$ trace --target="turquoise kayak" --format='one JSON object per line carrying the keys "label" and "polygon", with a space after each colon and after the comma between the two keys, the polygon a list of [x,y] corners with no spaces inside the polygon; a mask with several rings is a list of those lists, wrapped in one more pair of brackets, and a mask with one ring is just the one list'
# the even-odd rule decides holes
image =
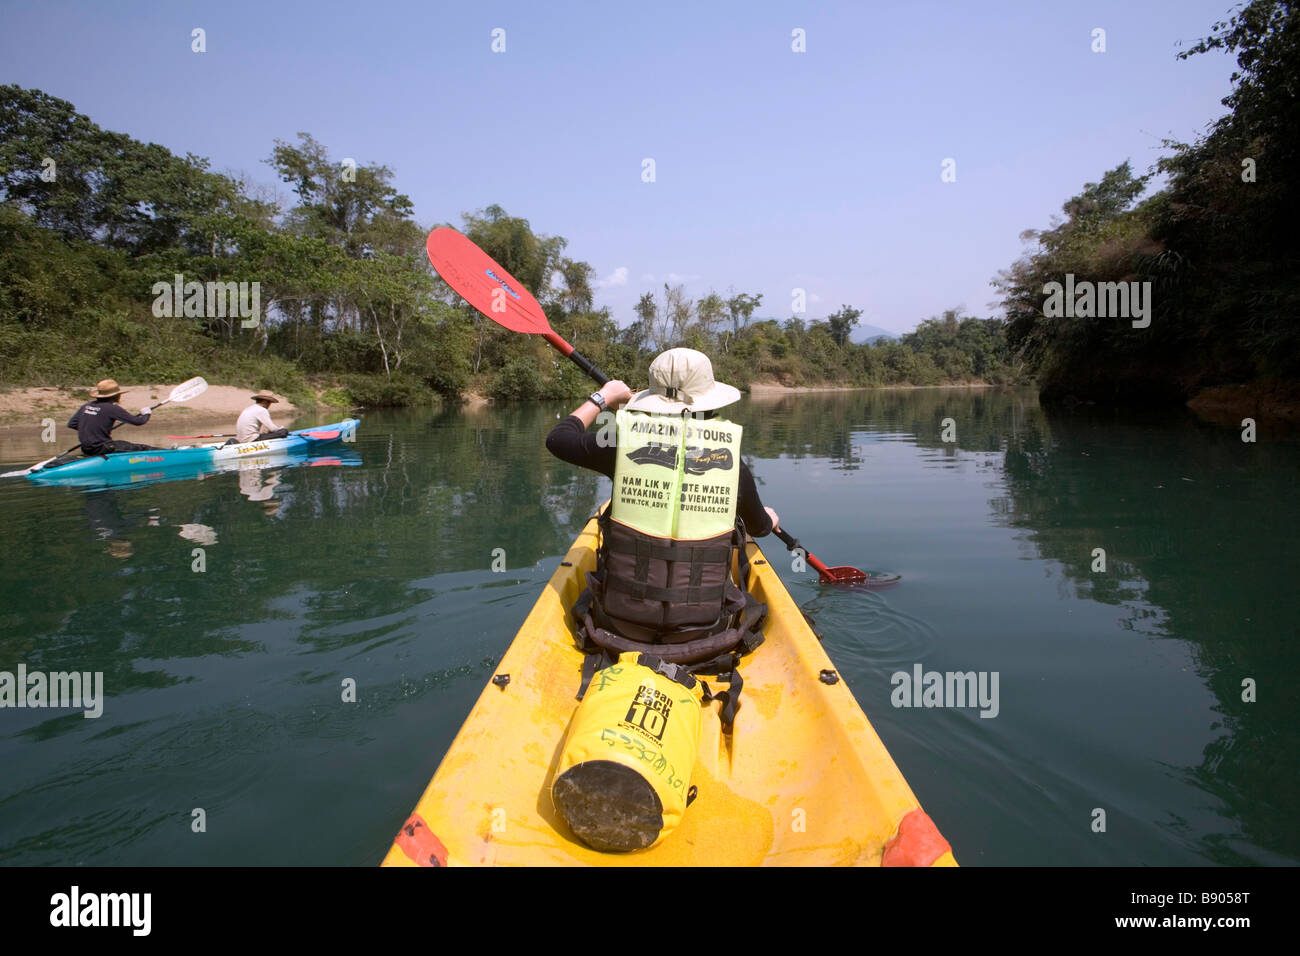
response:
{"label": "turquoise kayak", "polygon": [[279,456],[304,454],[336,442],[351,441],[359,424],[359,419],[348,419],[340,422],[293,431],[285,438],[260,440],[241,444],[216,443],[83,457],[61,464],[44,466],[26,475],[33,482],[83,484],[105,481],[112,483],[156,480],[175,472],[201,473],[209,469],[222,470],[224,466]]}
{"label": "turquoise kayak", "polygon": [[336,447],[310,453],[288,451],[270,452],[243,459],[212,464],[179,465],[153,471],[121,471],[105,474],[52,478],[42,484],[93,490],[189,480],[199,480],[225,473],[306,467],[355,467],[363,464],[361,456],[355,450]]}

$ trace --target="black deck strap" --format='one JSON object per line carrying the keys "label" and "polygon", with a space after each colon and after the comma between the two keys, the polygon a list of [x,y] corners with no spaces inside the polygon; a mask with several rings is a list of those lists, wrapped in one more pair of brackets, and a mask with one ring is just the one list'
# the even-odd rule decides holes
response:
{"label": "black deck strap", "polygon": [[729,675],[729,688],[725,695],[727,699],[720,715],[720,720],[725,731],[729,733],[734,723],[735,716],[739,708],[740,697],[743,686],[743,679],[738,669],[733,669]]}
{"label": "black deck strap", "polygon": [[585,654],[582,666],[580,686],[576,695],[577,700],[582,700],[589,687],[591,681],[597,672],[613,664],[615,660],[606,649],[602,648],[594,651],[589,651]]}
{"label": "black deck strap", "polygon": [[718,680],[728,684],[728,690],[715,694],[704,680],[699,681],[703,687],[703,704],[715,700],[721,701],[723,705],[719,714],[720,722],[725,733],[731,733],[735,717],[739,707],[740,697],[743,686],[743,679],[739,670],[740,654],[733,653],[722,655],[710,661],[690,666],[691,670],[697,673],[706,673],[715,674]]}
{"label": "black deck strap", "polygon": [[570,610],[574,621],[580,628],[583,620],[590,611],[593,601],[593,573],[588,572],[587,577],[588,586],[584,588]]}
{"label": "black deck strap", "polygon": [[598,655],[589,653],[584,656],[581,671],[581,678],[580,685],[576,694],[576,699],[580,701],[584,698],[585,694],[596,671],[596,662]]}

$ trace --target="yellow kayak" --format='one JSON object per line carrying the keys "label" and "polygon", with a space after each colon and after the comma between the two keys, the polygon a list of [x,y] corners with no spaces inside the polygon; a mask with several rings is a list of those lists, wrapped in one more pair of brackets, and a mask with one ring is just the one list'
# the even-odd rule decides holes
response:
{"label": "yellow kayak", "polygon": [[750,590],[769,607],[764,643],[740,663],[744,686],[732,734],[722,733],[717,703],[706,704],[698,756],[690,780],[698,792],[677,829],[654,847],[629,853],[601,853],[581,844],[553,808],[550,789],[566,733],[576,708],[583,655],[576,646],[569,611],[595,564],[596,524],[593,518],[579,536],[533,608],[383,861],[384,866],[510,865],[695,866],[957,865],[950,848],[928,817],[779,578],[752,539],[748,544],[751,565]]}

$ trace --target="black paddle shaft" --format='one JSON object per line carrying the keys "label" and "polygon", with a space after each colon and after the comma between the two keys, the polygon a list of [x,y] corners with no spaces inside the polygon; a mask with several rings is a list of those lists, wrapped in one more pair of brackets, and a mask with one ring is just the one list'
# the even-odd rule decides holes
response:
{"label": "black paddle shaft", "polygon": [[606,375],[589,359],[575,349],[569,353],[568,357],[586,374],[591,377],[600,387],[612,380]]}
{"label": "black paddle shaft", "polygon": [[791,535],[783,529],[775,529],[774,532],[782,542],[786,545],[788,550],[794,551],[802,548],[801,544]]}

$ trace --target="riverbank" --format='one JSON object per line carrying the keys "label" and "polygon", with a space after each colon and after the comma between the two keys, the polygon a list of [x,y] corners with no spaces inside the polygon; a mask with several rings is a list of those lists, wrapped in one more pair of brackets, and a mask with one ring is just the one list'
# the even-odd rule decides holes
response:
{"label": "riverbank", "polygon": [[978,389],[1003,387],[987,383],[948,383],[933,385],[920,385],[900,384],[876,386],[789,386],[774,382],[752,382],[749,386],[749,393],[751,397],[805,393],[886,390],[957,389]]}
{"label": "riverbank", "polygon": [[1251,417],[1259,421],[1270,421],[1300,426],[1300,384],[1257,383],[1247,385],[1225,386],[1204,389],[1187,402],[1188,407],[1206,419],[1238,425],[1243,417]]}
{"label": "riverbank", "polygon": [[[60,430],[75,410],[88,399],[90,385],[78,387],[27,387],[0,391],[0,427],[41,427],[42,419],[53,418]],[[228,385],[210,385],[203,394],[183,404],[169,404],[159,411],[156,422],[152,421],[137,434],[162,426],[164,431],[175,432],[174,423],[182,420],[189,424],[205,424],[228,421],[232,429],[236,418],[249,404],[253,389]],[[125,391],[118,402],[134,415],[143,406],[156,404],[167,397],[176,383],[124,385]],[[272,418],[293,418],[302,412],[301,408],[286,400],[272,406]]]}

